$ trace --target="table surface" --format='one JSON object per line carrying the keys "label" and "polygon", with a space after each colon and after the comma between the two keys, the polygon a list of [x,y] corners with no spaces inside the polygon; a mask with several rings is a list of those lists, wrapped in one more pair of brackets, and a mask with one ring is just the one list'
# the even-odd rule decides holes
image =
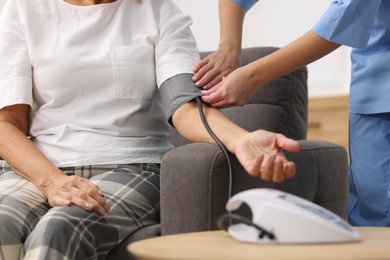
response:
{"label": "table surface", "polygon": [[298,260],[311,259],[390,259],[390,228],[372,227],[356,227],[362,238],[360,242],[342,243],[316,244],[277,245],[275,244],[251,244],[239,242],[234,239],[225,231],[212,231],[188,233],[158,237],[139,241],[133,243],[128,246],[128,250],[138,259],[142,260],[149,259],[195,259],[199,260],[204,259],[238,259],[242,260],[247,259],[300,259]]}

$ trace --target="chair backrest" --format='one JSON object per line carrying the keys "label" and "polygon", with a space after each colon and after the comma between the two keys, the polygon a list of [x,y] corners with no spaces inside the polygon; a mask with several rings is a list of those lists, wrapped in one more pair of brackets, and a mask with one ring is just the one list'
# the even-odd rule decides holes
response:
{"label": "chair backrest", "polygon": [[[260,129],[281,133],[291,138],[298,140],[306,139],[307,133],[307,113],[308,107],[307,68],[303,67],[297,70],[275,80],[261,87],[249,101],[247,104],[241,107],[229,107],[221,109],[230,119],[245,129],[249,131]],[[255,47],[251,48],[243,48],[241,58],[241,66],[245,65],[269,54],[278,49],[273,47]],[[188,142],[181,137],[174,129],[171,140],[174,145],[179,146]],[[211,52],[201,52],[201,57],[207,56]]]}

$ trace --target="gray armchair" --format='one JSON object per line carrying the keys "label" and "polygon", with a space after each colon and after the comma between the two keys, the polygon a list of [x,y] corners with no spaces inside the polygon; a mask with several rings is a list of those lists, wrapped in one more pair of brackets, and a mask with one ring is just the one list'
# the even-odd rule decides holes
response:
{"label": "gray armchair", "polygon": [[[348,160],[346,150],[342,147],[329,142],[306,140],[307,122],[307,68],[301,68],[262,87],[250,101],[244,107],[231,107],[221,110],[231,119],[247,130],[263,129],[281,133],[289,137],[300,140],[303,148],[301,152],[296,154],[286,153],[287,158],[295,162],[297,167],[297,173],[295,177],[279,184],[268,182],[249,176],[243,169],[234,156],[231,156],[233,171],[233,194],[247,189],[263,187],[279,189],[294,194],[311,201],[332,211],[342,217],[346,219],[346,203],[348,192],[347,172],[348,166]],[[228,189],[229,179],[226,161],[222,151],[215,145],[203,143],[189,143],[181,137],[173,130],[172,141],[176,148],[166,153],[162,160],[161,177],[161,224],[146,227],[129,236],[123,243],[110,253],[107,259],[129,259],[126,249],[127,244],[137,240],[161,235],[217,229],[216,222],[219,215],[225,212],[225,205],[228,199]],[[242,65],[275,51],[275,48],[257,47],[242,50]],[[249,214],[248,209],[240,209],[242,214]]]}

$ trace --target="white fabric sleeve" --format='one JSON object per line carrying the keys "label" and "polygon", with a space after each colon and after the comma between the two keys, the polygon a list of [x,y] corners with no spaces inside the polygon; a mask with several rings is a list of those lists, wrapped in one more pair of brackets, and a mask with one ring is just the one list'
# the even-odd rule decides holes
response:
{"label": "white fabric sleeve", "polygon": [[184,73],[193,73],[192,68],[200,59],[195,39],[190,29],[192,22],[191,18],[187,15],[183,15],[179,9],[174,5],[170,4],[165,4],[160,10],[158,25],[160,34],[159,36],[159,40],[155,48],[156,74],[157,85],[160,87],[163,82],[176,75]]}
{"label": "white fabric sleeve", "polygon": [[33,102],[32,91],[32,70],[27,47],[26,38],[20,22],[20,15],[17,4],[17,1],[7,1],[4,7],[0,13],[0,55],[2,62],[0,69],[0,108],[15,104],[28,104],[32,106]]}

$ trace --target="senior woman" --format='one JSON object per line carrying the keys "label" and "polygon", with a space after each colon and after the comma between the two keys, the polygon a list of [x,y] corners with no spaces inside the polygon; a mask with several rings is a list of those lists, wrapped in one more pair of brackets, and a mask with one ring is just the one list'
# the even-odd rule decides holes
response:
{"label": "senior woman", "polygon": [[[189,141],[214,142],[203,126],[193,99],[201,94],[192,82],[192,67],[199,59],[196,44],[189,28],[192,20],[180,12],[169,0],[119,0],[115,1],[71,0],[8,0],[0,16],[0,55],[2,62],[0,70],[0,156],[5,160],[0,163],[0,259],[102,259],[128,235],[143,227],[157,222],[159,209],[159,166],[162,155],[172,147],[169,141],[169,121]],[[230,152],[234,153],[250,175],[279,182],[294,175],[296,167],[280,153],[280,149],[299,151],[298,143],[281,135],[259,130],[249,133],[231,122],[217,110],[205,106],[204,110],[211,127]]]}

